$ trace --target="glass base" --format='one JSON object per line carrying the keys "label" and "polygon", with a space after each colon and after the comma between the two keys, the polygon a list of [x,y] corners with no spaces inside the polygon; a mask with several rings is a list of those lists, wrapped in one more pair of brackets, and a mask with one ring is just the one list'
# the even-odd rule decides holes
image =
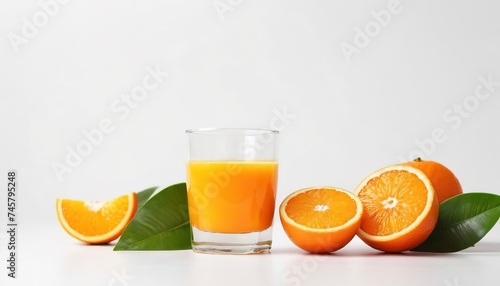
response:
{"label": "glass base", "polygon": [[264,231],[238,234],[216,233],[202,231],[193,226],[192,229],[192,250],[198,253],[217,254],[250,254],[269,253],[271,248],[272,240],[272,227],[270,227]]}

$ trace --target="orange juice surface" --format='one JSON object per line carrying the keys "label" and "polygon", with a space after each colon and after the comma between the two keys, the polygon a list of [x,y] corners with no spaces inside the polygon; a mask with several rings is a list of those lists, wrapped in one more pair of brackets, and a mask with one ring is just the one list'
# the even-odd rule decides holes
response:
{"label": "orange juice surface", "polygon": [[213,161],[192,161],[187,164],[187,178],[189,213],[191,224],[202,231],[224,233],[244,233],[262,231],[270,227],[272,223],[275,205],[278,166],[277,162]]}

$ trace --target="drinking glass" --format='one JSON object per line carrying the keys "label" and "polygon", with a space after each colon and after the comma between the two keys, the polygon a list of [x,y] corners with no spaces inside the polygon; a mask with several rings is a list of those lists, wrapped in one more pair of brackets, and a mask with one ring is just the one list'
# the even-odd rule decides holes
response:
{"label": "drinking glass", "polygon": [[272,228],[277,188],[278,169],[277,154],[278,131],[262,129],[222,128],[187,129],[189,145],[189,159],[187,165],[187,185],[189,214],[192,233],[192,247],[195,252],[206,253],[225,253],[232,254],[265,253],[269,252],[272,242]]}

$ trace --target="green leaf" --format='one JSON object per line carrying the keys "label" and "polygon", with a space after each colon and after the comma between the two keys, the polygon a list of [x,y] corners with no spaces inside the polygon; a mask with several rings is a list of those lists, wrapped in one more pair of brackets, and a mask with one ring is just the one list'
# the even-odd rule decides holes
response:
{"label": "green leaf", "polygon": [[439,211],[439,215],[437,224],[430,236],[420,245],[412,250],[422,252],[456,252],[467,248],[473,246],[483,238],[496,223],[500,216],[500,196],[494,194],[482,193],[465,193],[451,198],[441,203]]}
{"label": "green leaf", "polygon": [[122,234],[113,250],[174,250],[191,249],[191,232],[189,222],[186,183],[180,183],[165,188],[149,199],[137,213],[134,218],[128,225]]}
{"label": "green leaf", "polygon": [[155,186],[144,190],[137,193],[138,205],[138,210],[141,208],[152,195],[154,192],[158,187],[159,186]]}

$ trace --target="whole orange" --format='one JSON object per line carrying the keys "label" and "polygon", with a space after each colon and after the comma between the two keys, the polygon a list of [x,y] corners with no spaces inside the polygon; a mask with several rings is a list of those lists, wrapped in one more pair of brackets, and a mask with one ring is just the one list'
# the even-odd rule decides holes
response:
{"label": "whole orange", "polygon": [[428,161],[418,158],[413,161],[403,163],[403,165],[411,166],[416,168],[422,171],[429,179],[434,188],[438,198],[438,204],[449,198],[463,193],[461,185],[459,181],[452,171],[445,166],[440,163],[433,161]]}

